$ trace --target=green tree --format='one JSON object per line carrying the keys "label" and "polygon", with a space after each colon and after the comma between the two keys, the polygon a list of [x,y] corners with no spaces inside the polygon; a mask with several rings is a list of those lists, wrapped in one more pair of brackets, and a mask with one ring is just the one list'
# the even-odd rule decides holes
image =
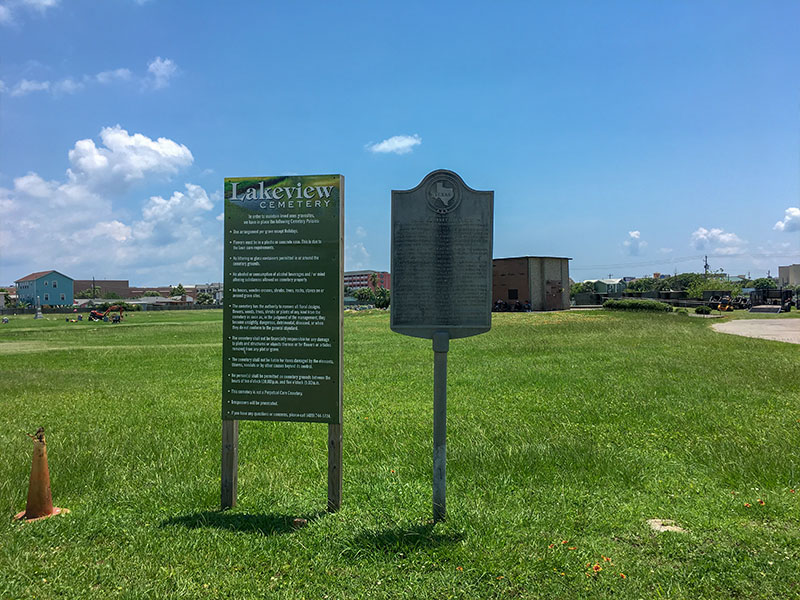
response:
{"label": "green tree", "polygon": [[375,293],[372,289],[368,287],[363,287],[365,288],[360,288],[354,291],[354,295],[359,304],[375,304],[376,296],[375,298]]}
{"label": "green tree", "polygon": [[74,295],[74,298],[79,299],[87,299],[99,297],[101,296],[101,291],[99,286],[93,286],[85,290],[79,292]]}
{"label": "green tree", "polygon": [[375,292],[375,303],[376,308],[388,308],[390,304],[390,291],[380,286]]}
{"label": "green tree", "polygon": [[580,293],[589,292],[593,292],[594,290],[593,284],[588,282],[575,282],[570,288],[570,297],[573,298],[576,294]]}
{"label": "green tree", "polygon": [[369,282],[371,288],[377,290],[378,286],[378,282],[379,280],[378,275],[376,272],[372,272],[368,277]]}
{"label": "green tree", "polygon": [[704,279],[703,275],[696,273],[682,273],[677,275],[669,277],[662,281],[665,283],[666,287],[659,289],[669,289],[679,291],[688,290],[689,287]]}
{"label": "green tree", "polygon": [[715,277],[711,277],[707,279],[702,278],[690,285],[687,291],[689,298],[701,299],[704,291],[722,291],[727,293],[733,297],[741,294],[741,286],[725,280]]}
{"label": "green tree", "polygon": [[109,291],[102,294],[101,298],[106,299],[121,299],[120,295],[112,291]]}
{"label": "green tree", "polygon": [[152,290],[147,290],[149,291],[145,291],[142,295],[142,297],[161,297],[161,295],[159,292]]}
{"label": "green tree", "polygon": [[752,281],[751,287],[758,289],[777,289],[777,284],[773,279],[769,278],[759,278]]}
{"label": "green tree", "polygon": [[214,304],[214,300],[211,294],[206,293],[202,292],[198,294],[196,300],[196,304],[201,305],[209,305]]}
{"label": "green tree", "polygon": [[660,281],[653,278],[646,277],[648,278],[640,278],[629,282],[626,291],[639,292],[644,292],[651,291],[657,289],[657,285]]}
{"label": "green tree", "polygon": [[170,290],[170,296],[183,296],[187,293],[186,292],[184,288],[180,282],[177,287],[171,287]]}

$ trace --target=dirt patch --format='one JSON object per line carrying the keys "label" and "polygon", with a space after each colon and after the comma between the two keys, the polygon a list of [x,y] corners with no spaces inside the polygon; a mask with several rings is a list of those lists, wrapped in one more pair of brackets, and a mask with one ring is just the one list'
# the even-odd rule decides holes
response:
{"label": "dirt patch", "polygon": [[670,532],[685,533],[688,531],[677,525],[676,525],[674,521],[666,519],[658,519],[654,518],[646,521],[653,531],[660,532],[664,532],[668,531]]}

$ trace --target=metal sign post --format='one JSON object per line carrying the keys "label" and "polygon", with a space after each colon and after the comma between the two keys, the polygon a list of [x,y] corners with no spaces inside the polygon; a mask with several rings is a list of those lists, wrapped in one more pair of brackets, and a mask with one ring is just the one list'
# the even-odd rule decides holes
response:
{"label": "metal sign post", "polygon": [[447,356],[450,340],[484,333],[491,328],[493,192],[472,190],[455,172],[440,170],[429,174],[413,189],[392,191],[392,295],[391,328],[396,333],[433,340],[434,359],[433,474],[433,518],[436,523],[446,518],[446,444]]}
{"label": "metal sign post", "polygon": [[433,339],[434,363],[434,394],[433,427],[433,517],[435,522],[444,520],[446,515],[446,420],[447,398],[447,354],[449,350],[449,332],[435,332]]}

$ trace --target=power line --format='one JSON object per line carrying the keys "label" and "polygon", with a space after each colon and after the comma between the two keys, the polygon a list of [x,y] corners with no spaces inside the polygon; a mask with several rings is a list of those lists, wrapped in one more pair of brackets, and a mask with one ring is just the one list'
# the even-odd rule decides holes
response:
{"label": "power line", "polygon": [[710,255],[700,255],[670,258],[657,259],[643,262],[629,263],[604,264],[575,267],[570,266],[570,271],[620,269],[641,267],[648,266],[679,263],[702,260],[709,258],[729,259],[739,257],[766,258],[791,257],[800,257],[800,252],[790,252],[782,253],[775,252],[771,253],[749,253]]}

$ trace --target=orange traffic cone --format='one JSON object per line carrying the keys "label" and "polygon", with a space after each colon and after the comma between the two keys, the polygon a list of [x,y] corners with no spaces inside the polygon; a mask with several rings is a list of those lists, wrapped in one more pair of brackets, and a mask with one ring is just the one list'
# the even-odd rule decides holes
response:
{"label": "orange traffic cone", "polygon": [[42,519],[55,515],[70,512],[66,509],[53,506],[44,432],[44,428],[40,427],[34,435],[27,434],[34,440],[34,448],[32,466],[27,501],[26,510],[16,515],[15,520],[23,519],[27,521]]}

